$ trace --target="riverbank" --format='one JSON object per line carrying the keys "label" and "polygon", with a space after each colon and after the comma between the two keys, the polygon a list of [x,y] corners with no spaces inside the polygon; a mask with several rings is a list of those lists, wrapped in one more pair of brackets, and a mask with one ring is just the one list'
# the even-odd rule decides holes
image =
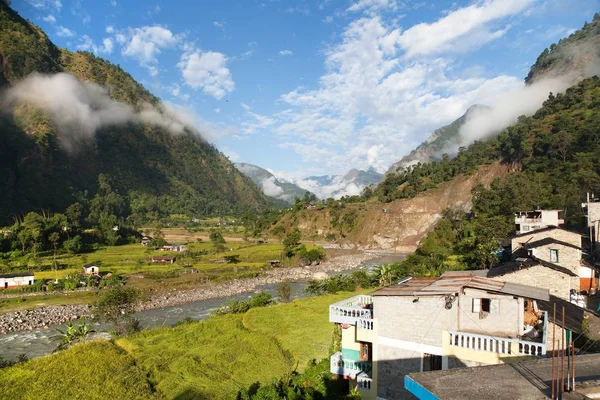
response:
{"label": "riverbank", "polygon": [[[243,293],[249,293],[257,291],[261,286],[277,283],[287,280],[294,281],[322,278],[329,274],[354,269],[367,260],[374,258],[372,254],[359,253],[355,254],[337,256],[319,264],[305,267],[283,268],[274,268],[255,278],[239,279],[216,285],[204,286],[187,290],[170,292],[152,297],[148,301],[141,304],[138,311],[175,306],[203,300],[227,297]],[[0,333],[31,330],[38,328],[46,328],[52,325],[59,325],[75,319],[90,315],[88,305],[69,305],[67,306],[50,306],[42,307],[31,310],[24,310],[0,314]]]}

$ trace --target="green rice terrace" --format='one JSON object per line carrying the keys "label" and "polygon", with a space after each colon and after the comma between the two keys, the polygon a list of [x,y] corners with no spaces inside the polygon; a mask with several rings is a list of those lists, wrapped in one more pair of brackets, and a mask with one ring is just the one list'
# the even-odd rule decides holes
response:
{"label": "green rice terrace", "polygon": [[[90,252],[76,255],[65,253],[54,255],[50,252],[40,253],[35,267],[27,267],[28,260],[26,256],[10,258],[9,262],[13,270],[33,272],[36,281],[48,281],[51,287],[54,280],[62,280],[81,272],[84,265],[91,264],[98,266],[101,275],[113,274],[125,278],[127,285],[139,288],[147,295],[158,294],[164,290],[183,290],[211,283],[218,283],[237,278],[255,277],[271,268],[269,261],[284,259],[281,265],[295,265],[296,259],[288,259],[282,256],[285,247],[280,243],[265,243],[234,241],[227,237],[226,242],[218,248],[209,241],[198,241],[186,244],[186,252],[175,252],[158,250],[138,243],[115,246],[102,246]],[[10,298],[0,299],[0,311],[4,312],[40,306],[67,304],[88,304],[96,298],[94,291],[70,291],[56,292],[48,291],[38,296],[32,296],[25,298]],[[152,262],[152,258],[157,256],[162,257],[174,257],[173,263]],[[306,250],[322,251],[317,246],[305,245]],[[56,260],[57,268],[51,267]]]}
{"label": "green rice terrace", "polygon": [[76,345],[67,350],[0,369],[0,393],[7,398],[46,399],[80,398],[93,399],[212,399],[235,398],[237,393],[254,384],[269,384],[274,379],[291,374],[294,370],[305,374],[303,385],[319,391],[323,398],[336,398],[331,385],[324,385],[322,380],[328,380],[329,360],[317,364],[313,360],[326,360],[332,349],[333,329],[328,320],[328,305],[350,295],[345,293],[300,299],[290,303],[252,309],[244,314],[216,316],[202,322],[187,322],[174,327],[146,330],[136,334],[110,341],[100,340]]}

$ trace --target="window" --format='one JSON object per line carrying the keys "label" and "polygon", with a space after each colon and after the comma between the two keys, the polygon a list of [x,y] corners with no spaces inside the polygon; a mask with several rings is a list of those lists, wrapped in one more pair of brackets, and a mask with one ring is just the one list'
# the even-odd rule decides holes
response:
{"label": "window", "polygon": [[559,250],[557,249],[550,249],[550,262],[559,262]]}
{"label": "window", "polygon": [[475,313],[480,313],[499,314],[499,299],[482,298],[476,299],[473,299],[472,312]]}

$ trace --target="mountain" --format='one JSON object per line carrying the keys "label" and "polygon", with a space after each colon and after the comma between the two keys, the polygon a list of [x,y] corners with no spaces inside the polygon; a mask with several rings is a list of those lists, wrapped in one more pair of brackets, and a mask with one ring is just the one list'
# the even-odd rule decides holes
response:
{"label": "mountain", "polygon": [[583,27],[566,38],[561,39],[558,43],[554,44],[543,50],[530,70],[525,80],[526,84],[531,84],[543,78],[554,77],[558,77],[566,75],[574,75],[575,80],[580,80],[584,78],[600,74],[600,13],[596,13],[591,23],[585,23]]}
{"label": "mountain", "polygon": [[262,189],[263,193],[268,196],[278,200],[282,200],[287,203],[290,204],[294,202],[295,198],[303,198],[308,191],[292,183],[277,178],[267,170],[255,165],[246,163],[235,163],[236,167]]}
{"label": "mountain", "polygon": [[490,111],[490,107],[482,105],[473,105],[467,109],[464,115],[453,122],[436,130],[430,135],[426,141],[422,143],[409,154],[391,166],[386,174],[398,172],[418,163],[424,163],[440,159],[447,148],[457,144],[460,129],[468,119],[480,112]]}
{"label": "mountain", "polygon": [[356,169],[352,169],[344,175],[333,175],[309,176],[297,184],[309,189],[317,195],[320,199],[333,198],[338,199],[344,196],[360,195],[366,187],[377,184],[383,179],[383,175],[371,168],[366,171]]}
{"label": "mountain", "polygon": [[207,215],[239,212],[267,207],[270,202],[249,178],[239,172],[232,163],[192,127],[185,124],[180,110],[167,107],[122,69],[88,52],[72,52],[56,47],[41,29],[21,17],[4,2],[0,2],[0,84],[2,88],[0,120],[0,176],[0,222],[6,222],[10,215],[19,215],[31,210],[61,211],[76,201],[84,202],[97,191],[100,174],[110,179],[112,187],[127,199],[128,214],[141,221],[174,214]]}

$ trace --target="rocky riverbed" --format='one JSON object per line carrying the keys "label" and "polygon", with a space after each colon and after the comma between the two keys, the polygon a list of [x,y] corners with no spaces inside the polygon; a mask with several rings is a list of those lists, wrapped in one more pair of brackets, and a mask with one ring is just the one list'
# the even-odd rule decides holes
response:
{"label": "rocky riverbed", "polygon": [[[140,305],[139,310],[144,310],[179,305],[207,299],[226,297],[242,293],[254,292],[261,286],[281,282],[285,280],[295,281],[324,278],[329,274],[357,268],[362,262],[373,258],[373,254],[360,253],[356,254],[338,256],[319,264],[305,267],[287,268],[274,268],[256,278],[238,279],[221,284],[202,287],[181,291],[173,291],[169,293],[155,296],[148,301]],[[69,305],[67,306],[51,306],[0,314],[0,333],[45,328],[51,325],[58,325],[85,316],[89,316],[89,309],[87,305]]]}

